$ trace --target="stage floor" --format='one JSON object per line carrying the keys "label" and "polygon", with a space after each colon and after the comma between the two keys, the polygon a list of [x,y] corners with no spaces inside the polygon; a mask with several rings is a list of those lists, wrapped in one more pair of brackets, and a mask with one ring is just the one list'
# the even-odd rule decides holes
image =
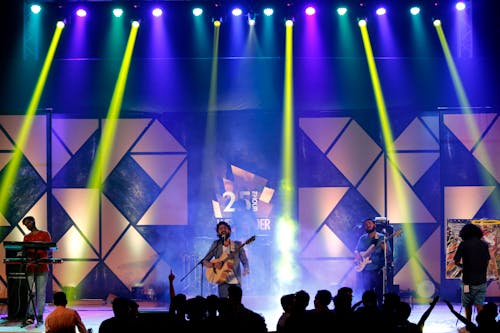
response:
{"label": "stage floor", "polygon": [[[113,315],[111,305],[102,300],[82,300],[69,305],[68,306],[78,311],[83,321],[87,328],[92,328],[94,333],[98,333],[100,323]],[[424,333],[457,333],[464,325],[455,318],[444,303],[439,302],[425,323]],[[244,297],[243,302],[247,307],[261,314],[265,317],[269,332],[275,330],[277,321],[282,312],[279,303],[279,297],[275,300],[270,300],[264,297]],[[0,332],[32,332],[30,333],[44,332],[44,326],[35,327],[34,325],[21,328],[21,321],[7,320],[7,309],[5,305],[1,310]],[[167,311],[168,305],[154,302],[139,302],[139,308],[140,312],[163,312]],[[413,304],[412,313],[410,319],[413,322],[417,322],[424,311],[427,309],[428,305],[422,304]],[[50,304],[45,308],[44,318],[51,312],[54,306]],[[456,311],[461,310],[460,304],[454,304]]]}

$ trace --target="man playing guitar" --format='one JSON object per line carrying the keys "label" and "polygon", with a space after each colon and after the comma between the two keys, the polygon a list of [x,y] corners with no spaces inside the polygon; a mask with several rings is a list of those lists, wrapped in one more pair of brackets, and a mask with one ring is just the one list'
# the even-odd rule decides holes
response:
{"label": "man playing guitar", "polygon": [[359,237],[356,248],[354,253],[356,265],[356,270],[358,273],[357,279],[359,292],[362,293],[367,290],[374,290],[377,294],[377,296],[381,298],[383,293],[383,269],[386,263],[385,253],[390,254],[389,244],[385,242],[385,238],[384,234],[377,232],[375,222],[369,218],[363,222],[365,233]]}
{"label": "man playing guitar", "polygon": [[[216,226],[216,231],[219,239],[214,241],[202,261],[203,266],[207,267],[206,271],[207,279],[209,282],[218,284],[218,291],[219,297],[228,298],[228,287],[231,285],[238,285],[241,289],[242,277],[249,273],[249,263],[243,246],[248,243],[254,240],[250,238],[247,242],[243,243],[239,241],[234,241],[230,239],[231,233],[231,227],[226,221],[219,221]],[[243,272],[241,272],[241,266],[243,266]]]}

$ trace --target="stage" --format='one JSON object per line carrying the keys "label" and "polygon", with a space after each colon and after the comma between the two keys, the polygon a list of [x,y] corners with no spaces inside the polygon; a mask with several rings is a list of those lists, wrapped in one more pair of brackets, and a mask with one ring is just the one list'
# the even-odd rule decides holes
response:
{"label": "stage", "polygon": [[[94,333],[98,333],[100,323],[113,315],[111,304],[107,304],[104,300],[82,300],[67,306],[78,311],[86,327],[92,329]],[[455,318],[444,303],[439,302],[434,309],[426,321],[423,332],[426,333],[451,333],[458,332],[464,325]],[[277,321],[281,313],[281,308],[279,304],[279,297],[268,299],[264,297],[243,298],[243,303],[249,308],[261,314],[265,317],[267,326],[270,332],[275,330]],[[36,327],[33,325],[21,328],[21,321],[11,321],[6,319],[7,315],[7,309],[5,305],[1,310],[2,319],[0,322],[0,332],[5,332],[9,333],[14,332],[44,332],[44,326]],[[146,314],[166,312],[168,308],[168,304],[153,302],[139,302],[139,309],[141,313]],[[423,312],[427,309],[428,305],[424,304],[413,304],[410,321],[417,322]],[[54,306],[50,304],[46,307],[44,318],[51,312]],[[457,311],[461,310],[460,304],[453,304]],[[309,307],[313,307],[311,301]]]}

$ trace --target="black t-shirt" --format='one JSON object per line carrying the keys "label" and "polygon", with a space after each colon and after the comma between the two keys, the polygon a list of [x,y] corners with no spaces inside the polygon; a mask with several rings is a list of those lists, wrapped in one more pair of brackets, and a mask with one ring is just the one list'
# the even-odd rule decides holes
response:
{"label": "black t-shirt", "polygon": [[480,239],[472,238],[461,242],[454,257],[455,264],[462,260],[462,280],[464,284],[473,285],[478,285],[487,282],[487,269],[490,256],[487,243]]}

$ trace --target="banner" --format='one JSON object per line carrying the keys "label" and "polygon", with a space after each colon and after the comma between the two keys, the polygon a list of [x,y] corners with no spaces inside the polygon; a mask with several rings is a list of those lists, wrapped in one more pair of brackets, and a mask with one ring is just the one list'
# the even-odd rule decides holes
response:
{"label": "banner", "polygon": [[455,265],[453,258],[459,245],[462,240],[459,236],[459,233],[463,226],[468,223],[472,223],[478,225],[483,232],[483,240],[489,244],[490,256],[491,258],[488,266],[487,277],[488,280],[497,280],[499,277],[498,267],[500,266],[500,220],[480,220],[458,219],[448,219],[446,230],[446,279],[457,279],[461,278],[461,269]]}

